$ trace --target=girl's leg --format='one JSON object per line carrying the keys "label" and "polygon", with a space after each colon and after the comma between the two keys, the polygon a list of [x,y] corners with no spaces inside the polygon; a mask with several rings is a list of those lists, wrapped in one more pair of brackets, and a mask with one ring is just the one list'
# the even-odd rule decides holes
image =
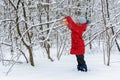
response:
{"label": "girl's leg", "polygon": [[76,55],[77,61],[79,66],[86,65],[86,63],[84,59],[84,55]]}
{"label": "girl's leg", "polygon": [[86,63],[84,59],[84,55],[76,55],[77,61],[78,62],[77,69],[82,71],[86,71],[87,73],[87,67]]}

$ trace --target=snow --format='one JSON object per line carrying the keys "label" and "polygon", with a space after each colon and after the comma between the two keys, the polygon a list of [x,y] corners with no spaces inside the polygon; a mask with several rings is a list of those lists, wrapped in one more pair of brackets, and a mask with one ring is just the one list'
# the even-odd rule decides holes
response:
{"label": "snow", "polygon": [[119,76],[120,72],[120,61],[119,63],[120,54],[112,54],[111,57],[111,65],[109,66],[104,65],[103,63],[102,54],[93,54],[87,53],[89,54],[85,54],[85,59],[87,63],[88,67],[88,72],[80,72],[76,70],[76,57],[72,55],[64,55],[62,56],[60,61],[54,58],[56,60],[53,62],[49,61],[48,59],[44,57],[40,58],[38,56],[34,56],[36,57],[35,62],[35,67],[30,66],[30,65],[25,63],[19,64],[17,64],[13,67],[11,72],[7,75],[6,76],[6,71],[9,69],[0,65],[1,72],[0,70],[0,80],[119,80],[120,78]]}
{"label": "snow", "polygon": [[3,0],[0,0],[0,5],[3,5]]}

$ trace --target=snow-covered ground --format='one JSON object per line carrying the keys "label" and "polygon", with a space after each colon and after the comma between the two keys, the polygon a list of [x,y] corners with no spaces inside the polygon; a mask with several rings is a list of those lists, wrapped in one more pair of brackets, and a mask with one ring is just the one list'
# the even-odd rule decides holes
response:
{"label": "snow-covered ground", "polygon": [[71,55],[66,55],[62,56],[61,60],[60,61],[56,60],[53,62],[50,61],[46,58],[40,58],[36,59],[35,63],[36,65],[37,66],[33,67],[25,63],[21,64],[17,64],[13,67],[11,72],[6,76],[5,73],[6,72],[8,68],[2,67],[0,64],[0,80],[119,80],[120,78],[119,73],[120,75],[120,54],[115,54],[111,55],[112,60],[111,61],[111,65],[109,67],[104,65],[103,63],[103,59],[101,54],[86,54],[85,57],[86,61],[88,65],[88,72],[78,72],[76,69],[76,60],[75,56]]}

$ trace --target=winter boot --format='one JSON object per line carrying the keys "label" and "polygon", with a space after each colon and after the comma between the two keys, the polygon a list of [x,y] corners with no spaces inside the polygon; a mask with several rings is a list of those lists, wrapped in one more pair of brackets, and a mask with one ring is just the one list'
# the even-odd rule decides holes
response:
{"label": "winter boot", "polygon": [[77,67],[78,71],[87,72],[87,66],[86,65],[80,66],[78,65]]}

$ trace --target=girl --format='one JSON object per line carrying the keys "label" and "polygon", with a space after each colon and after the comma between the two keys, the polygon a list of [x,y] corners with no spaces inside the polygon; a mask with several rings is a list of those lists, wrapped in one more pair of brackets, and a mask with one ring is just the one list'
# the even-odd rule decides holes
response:
{"label": "girl", "polygon": [[70,16],[65,17],[62,21],[62,23],[63,25],[68,27],[71,31],[71,44],[72,42],[71,47],[70,54],[76,55],[77,60],[78,64],[77,67],[78,71],[82,71],[87,72],[87,67],[86,63],[84,59],[85,47],[84,41],[82,37],[83,32],[86,31],[87,23],[88,22],[84,17],[80,17],[80,15],[75,22],[74,22]]}

